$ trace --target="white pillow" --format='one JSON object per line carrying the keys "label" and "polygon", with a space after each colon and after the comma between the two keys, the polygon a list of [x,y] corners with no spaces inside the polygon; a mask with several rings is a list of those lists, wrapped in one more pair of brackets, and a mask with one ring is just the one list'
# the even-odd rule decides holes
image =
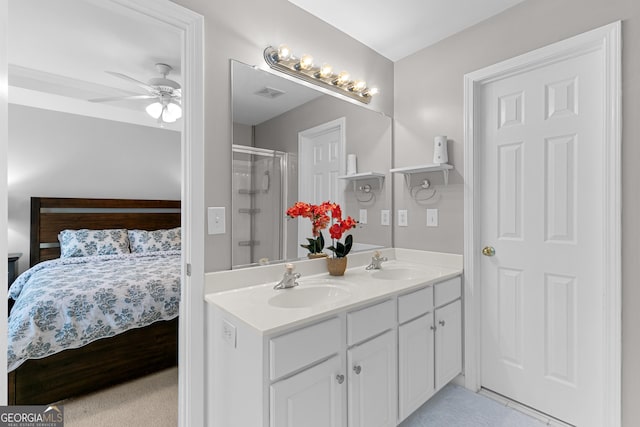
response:
{"label": "white pillow", "polygon": [[58,238],[60,243],[61,257],[77,257],[97,255],[108,255],[115,254],[130,253],[128,235],[126,229],[110,229],[100,230],[80,229],[78,230],[64,230],[59,233]]}
{"label": "white pillow", "polygon": [[181,227],[177,227],[172,229],[163,229],[151,231],[141,230],[128,230],[131,253],[137,253],[152,252],[174,250],[181,250]]}

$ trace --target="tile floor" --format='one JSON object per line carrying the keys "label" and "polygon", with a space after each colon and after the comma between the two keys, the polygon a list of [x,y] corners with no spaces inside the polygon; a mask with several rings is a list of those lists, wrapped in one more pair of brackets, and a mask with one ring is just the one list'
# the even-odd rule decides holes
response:
{"label": "tile floor", "polygon": [[542,420],[526,414],[511,407],[507,401],[500,402],[489,398],[481,394],[474,393],[462,387],[450,384],[444,388],[403,422],[399,427],[528,427],[561,426],[549,420]]}

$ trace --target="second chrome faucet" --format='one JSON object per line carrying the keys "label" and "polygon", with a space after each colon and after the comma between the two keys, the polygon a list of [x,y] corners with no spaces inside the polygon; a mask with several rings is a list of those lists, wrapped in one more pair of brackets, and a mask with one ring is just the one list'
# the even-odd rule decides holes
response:
{"label": "second chrome faucet", "polygon": [[382,268],[382,262],[388,261],[388,257],[381,257],[381,255],[379,251],[375,251],[370,264],[366,267],[365,266],[366,270],[378,270]]}

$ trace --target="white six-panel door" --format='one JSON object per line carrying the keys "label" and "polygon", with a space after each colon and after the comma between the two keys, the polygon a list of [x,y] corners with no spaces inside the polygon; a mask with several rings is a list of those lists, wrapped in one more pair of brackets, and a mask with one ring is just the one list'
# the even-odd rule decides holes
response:
{"label": "white six-panel door", "polygon": [[[345,174],[346,165],[345,158],[345,118],[341,118],[306,130],[299,133],[298,151],[299,155],[298,179],[299,183],[298,194],[298,200],[314,204],[319,204],[328,200],[343,205],[344,184],[340,184],[338,176]],[[308,219],[299,218],[298,241],[306,243],[305,237],[311,237],[311,225]],[[297,256],[305,256],[308,251],[299,247]],[[325,229],[324,236],[327,241],[331,239]]]}
{"label": "white six-panel door", "polygon": [[604,200],[603,169],[603,72],[601,50],[594,51],[485,84],[479,91],[480,128],[480,191],[479,242],[489,250],[479,261],[482,301],[481,384],[486,388],[572,424],[583,427],[596,426],[602,418],[603,334],[603,236],[605,232],[601,213]]}

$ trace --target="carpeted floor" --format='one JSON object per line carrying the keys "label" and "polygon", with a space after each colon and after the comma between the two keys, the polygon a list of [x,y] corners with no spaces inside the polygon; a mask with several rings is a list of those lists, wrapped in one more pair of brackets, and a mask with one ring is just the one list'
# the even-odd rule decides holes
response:
{"label": "carpeted floor", "polygon": [[[62,402],[64,406],[65,427],[144,427],[148,426],[161,427],[173,427],[177,426],[178,378],[177,368],[173,368],[99,392]],[[454,385],[448,385],[403,422],[400,427],[542,427],[548,424],[531,417],[504,404]]]}
{"label": "carpeted floor", "polygon": [[177,427],[178,413],[178,371],[176,367],[152,375],[88,395],[63,401],[64,409],[64,427],[145,427],[149,426],[158,427]]}

